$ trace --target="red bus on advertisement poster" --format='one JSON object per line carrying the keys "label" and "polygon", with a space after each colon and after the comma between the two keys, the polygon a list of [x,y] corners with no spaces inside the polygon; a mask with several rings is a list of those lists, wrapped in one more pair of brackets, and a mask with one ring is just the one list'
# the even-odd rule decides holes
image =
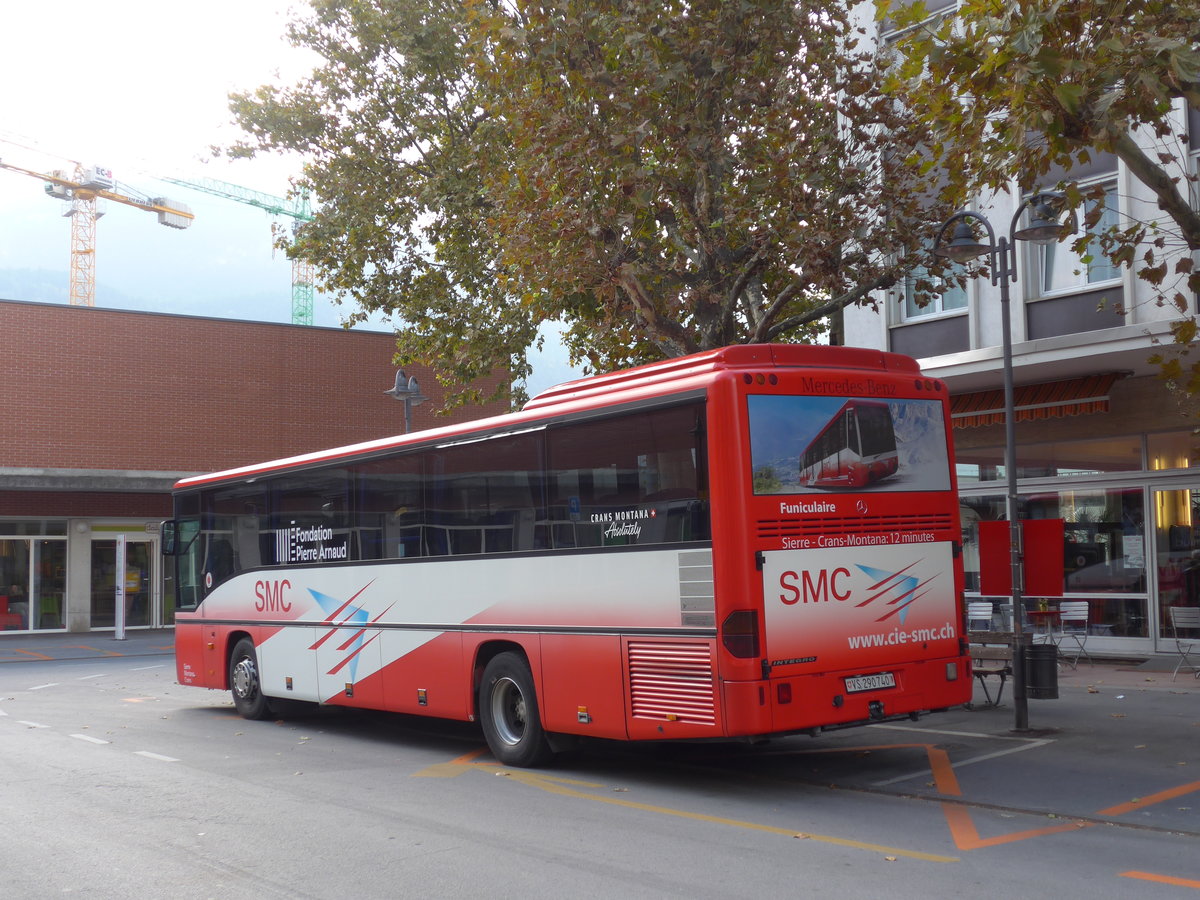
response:
{"label": "red bus on advertisement poster", "polygon": [[[732,347],[560,385],[538,396],[518,413],[181,480],[162,542],[175,568],[177,676],[180,683],[230,691],[241,715],[262,719],[286,699],[477,721],[495,757],[507,765],[536,765],[583,736],[628,740],[752,739],[909,717],[967,702],[972,691],[963,617],[958,508],[949,438],[948,390],[903,356],[859,349],[788,345]],[[805,453],[833,433],[859,456],[891,460],[866,478],[806,478]]]}

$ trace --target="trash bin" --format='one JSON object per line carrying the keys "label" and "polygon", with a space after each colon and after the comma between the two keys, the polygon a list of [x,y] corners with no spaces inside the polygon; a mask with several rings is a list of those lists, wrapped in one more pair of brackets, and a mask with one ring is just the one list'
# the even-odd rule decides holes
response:
{"label": "trash bin", "polygon": [[1058,689],[1057,646],[1051,642],[1030,645],[1025,648],[1025,680],[1026,694],[1029,699],[1058,699]]}

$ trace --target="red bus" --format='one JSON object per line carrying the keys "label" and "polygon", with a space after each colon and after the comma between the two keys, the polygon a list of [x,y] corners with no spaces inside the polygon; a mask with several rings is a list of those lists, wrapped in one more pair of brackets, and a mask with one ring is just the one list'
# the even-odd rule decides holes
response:
{"label": "red bus", "polygon": [[859,488],[895,473],[899,464],[893,420],[888,403],[858,398],[848,400],[837,414],[803,452],[800,459],[800,479],[802,484],[817,487],[848,487]]}
{"label": "red bus", "polygon": [[[736,346],[561,385],[538,396],[517,413],[181,480],[162,544],[175,563],[177,676],[180,683],[231,691],[236,709],[251,720],[271,715],[280,700],[296,700],[479,722],[493,755],[505,765],[537,765],[583,736],[629,740],[755,739],[909,717],[967,702],[971,695],[947,390],[904,356],[859,349],[790,345]],[[799,455],[851,399],[886,402],[896,426],[900,476],[832,495],[799,483]]]}

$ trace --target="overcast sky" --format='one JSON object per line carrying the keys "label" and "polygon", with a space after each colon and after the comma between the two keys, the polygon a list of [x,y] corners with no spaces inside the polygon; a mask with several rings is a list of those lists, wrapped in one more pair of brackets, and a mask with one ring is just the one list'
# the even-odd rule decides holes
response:
{"label": "overcast sky", "polygon": [[[151,0],[43,0],[5,5],[0,58],[0,159],[39,171],[70,167],[70,161],[112,169],[116,178],[133,191],[186,203],[196,215],[192,227],[181,231],[158,225],[154,214],[112,202],[96,227],[96,306],[282,322],[291,318],[291,265],[272,247],[272,218],[257,208],[157,181],[156,176],[207,177],[282,196],[297,166],[279,157],[241,161],[212,160],[209,147],[235,141],[238,132],[230,122],[227,95],[281,78],[290,82],[312,67],[312,56],[288,46],[282,35],[294,4],[288,0],[210,0],[203,4],[182,4]],[[0,169],[0,298],[66,303],[71,224],[62,215],[62,203],[46,196],[39,180]],[[337,326],[348,311],[319,296],[314,305],[314,324]],[[542,362],[536,389],[571,375],[558,353]],[[391,324],[378,319],[367,327],[385,331]]]}

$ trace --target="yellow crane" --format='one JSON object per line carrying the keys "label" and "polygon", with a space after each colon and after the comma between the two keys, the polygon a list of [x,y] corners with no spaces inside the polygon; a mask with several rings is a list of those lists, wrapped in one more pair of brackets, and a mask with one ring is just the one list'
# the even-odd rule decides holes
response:
{"label": "yellow crane", "polygon": [[189,207],[162,197],[155,198],[134,196],[114,179],[111,170],[78,164],[70,175],[61,170],[45,173],[0,160],[0,168],[40,179],[45,183],[45,191],[50,197],[66,201],[69,205],[64,215],[71,217],[71,255],[69,301],[72,306],[95,306],[95,238],[97,218],[104,213],[98,206],[98,200],[109,200],[157,214],[159,224],[178,229],[188,228],[194,217]]}

